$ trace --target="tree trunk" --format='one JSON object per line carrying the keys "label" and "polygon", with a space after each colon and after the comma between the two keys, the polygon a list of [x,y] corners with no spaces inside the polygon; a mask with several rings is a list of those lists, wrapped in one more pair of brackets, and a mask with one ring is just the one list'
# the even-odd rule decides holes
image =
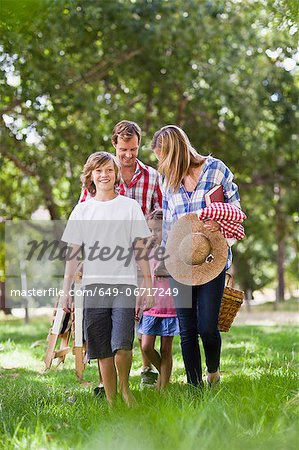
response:
{"label": "tree trunk", "polygon": [[3,311],[5,315],[7,315],[11,314],[11,308],[7,308],[6,306],[5,293],[5,282],[0,282],[0,310],[2,310]]}
{"label": "tree trunk", "polygon": [[245,292],[245,301],[246,309],[249,311],[251,311],[251,305],[250,303],[253,298],[252,288],[251,290],[251,288],[247,288]]}
{"label": "tree trunk", "polygon": [[51,219],[52,220],[59,220],[59,213],[58,208],[54,201],[52,190],[50,183],[43,179],[39,179],[39,186],[43,193],[47,209],[48,209]]}
{"label": "tree trunk", "polygon": [[284,301],[285,299],[285,285],[284,272],[285,250],[285,242],[284,238],[278,242],[278,246],[277,265],[278,281],[277,298],[278,296],[277,301]]}
{"label": "tree trunk", "polygon": [[285,281],[284,276],[285,254],[285,231],[286,225],[282,207],[282,195],[280,186],[275,186],[275,193],[277,200],[275,207],[276,213],[276,238],[278,247],[277,252],[277,281],[276,298],[276,302],[285,301]]}
{"label": "tree trunk", "polygon": [[177,115],[176,119],[176,123],[178,126],[183,127],[185,120],[185,112],[188,102],[189,101],[187,96],[183,94],[179,102],[178,107]]}
{"label": "tree trunk", "polygon": [[27,306],[25,308],[25,316],[24,318],[25,324],[29,324],[29,314],[28,303],[27,301]]}
{"label": "tree trunk", "polygon": [[[21,290],[26,292],[26,295],[27,295],[28,286],[27,287],[27,282],[26,265],[24,259],[22,258],[22,254],[23,246],[20,246],[20,257],[19,264],[20,268],[21,286]],[[27,296],[25,297],[27,298],[23,298],[24,303],[25,317],[25,324],[29,324],[29,315],[28,304],[28,300]]]}

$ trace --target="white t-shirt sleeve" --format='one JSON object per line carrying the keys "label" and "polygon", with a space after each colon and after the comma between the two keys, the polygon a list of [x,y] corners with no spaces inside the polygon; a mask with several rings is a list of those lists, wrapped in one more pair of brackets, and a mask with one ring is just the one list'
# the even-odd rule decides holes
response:
{"label": "white t-shirt sleeve", "polygon": [[140,206],[137,202],[134,202],[132,214],[131,238],[132,243],[135,239],[139,239],[137,238],[143,239],[150,236],[151,234]]}
{"label": "white t-shirt sleeve", "polygon": [[82,225],[82,221],[80,219],[80,215],[78,206],[76,206],[73,210],[69,218],[65,229],[61,238],[62,242],[66,242],[69,244],[82,245],[83,241]]}

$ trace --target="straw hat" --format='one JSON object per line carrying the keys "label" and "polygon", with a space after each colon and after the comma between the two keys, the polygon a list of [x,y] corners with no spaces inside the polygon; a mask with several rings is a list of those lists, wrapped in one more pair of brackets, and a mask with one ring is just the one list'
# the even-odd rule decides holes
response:
{"label": "straw hat", "polygon": [[228,246],[226,241],[220,232],[212,232],[204,227],[204,222],[199,220],[197,214],[193,213],[181,217],[172,227],[167,239],[165,265],[171,276],[177,281],[186,285],[202,285],[216,278],[222,271],[225,267],[228,255]]}

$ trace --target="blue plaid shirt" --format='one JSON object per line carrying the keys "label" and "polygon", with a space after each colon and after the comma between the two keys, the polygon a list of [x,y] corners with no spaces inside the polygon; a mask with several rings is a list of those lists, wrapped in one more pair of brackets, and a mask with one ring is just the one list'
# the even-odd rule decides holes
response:
{"label": "blue plaid shirt", "polygon": [[[175,193],[172,188],[165,189],[166,184],[164,181],[163,190],[163,200],[162,204],[163,212],[163,232],[162,245],[165,247],[169,230],[172,224],[176,222],[181,217],[189,213],[197,213],[201,209],[206,207],[205,194],[217,185],[222,185],[224,193],[225,202],[231,203],[240,208],[240,200],[238,192],[238,187],[233,181],[233,174],[221,160],[208,156],[203,165],[201,174],[197,185],[191,195],[188,194],[183,184],[180,185],[179,190]],[[229,249],[226,269],[230,268],[232,261],[232,254],[230,246]]]}

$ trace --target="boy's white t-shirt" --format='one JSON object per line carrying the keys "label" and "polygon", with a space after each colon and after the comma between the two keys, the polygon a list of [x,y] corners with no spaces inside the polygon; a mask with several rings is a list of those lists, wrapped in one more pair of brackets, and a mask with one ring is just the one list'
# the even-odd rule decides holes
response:
{"label": "boy's white t-shirt", "polygon": [[119,195],[110,201],[99,201],[92,198],[75,206],[69,218],[61,240],[69,244],[84,245],[83,277],[82,282],[84,286],[97,283],[104,284],[125,284],[137,286],[137,268],[132,243],[138,238],[145,238],[151,235],[139,203],[135,200]]}

